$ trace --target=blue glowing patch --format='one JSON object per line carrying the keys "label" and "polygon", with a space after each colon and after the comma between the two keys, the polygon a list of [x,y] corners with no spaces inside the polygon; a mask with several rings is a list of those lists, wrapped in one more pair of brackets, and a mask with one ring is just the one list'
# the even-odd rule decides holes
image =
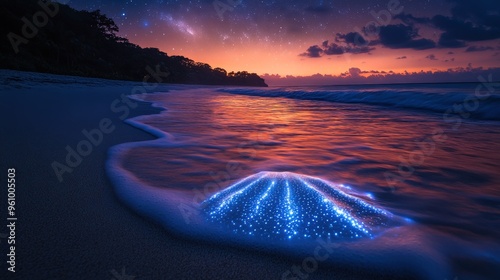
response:
{"label": "blue glowing patch", "polygon": [[334,184],[318,178],[287,172],[262,172],[247,177],[204,201],[201,206],[208,220],[220,227],[225,228],[237,234],[242,234],[278,240],[326,238],[340,240],[348,240],[373,237],[376,231],[386,228],[392,223],[393,215],[386,211],[373,206],[361,199],[349,194],[342,190],[350,190],[348,186]]}

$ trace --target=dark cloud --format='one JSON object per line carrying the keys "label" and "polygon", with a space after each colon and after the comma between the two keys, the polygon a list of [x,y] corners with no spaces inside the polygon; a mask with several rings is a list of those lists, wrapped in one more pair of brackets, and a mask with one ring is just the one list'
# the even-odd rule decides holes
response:
{"label": "dark cloud", "polygon": [[494,50],[495,48],[487,46],[472,46],[468,47],[465,51],[466,52],[479,52],[483,51]]}
{"label": "dark cloud", "polygon": [[359,73],[364,74],[387,74],[387,72],[386,71],[370,70],[364,70]]}
{"label": "dark cloud", "polygon": [[[432,17],[418,17],[408,13],[395,14],[394,19],[399,19],[402,23],[375,27],[371,25],[363,27],[363,35],[357,32],[352,32],[344,34],[338,32],[335,37],[335,43],[323,45],[321,51],[317,49],[311,49],[307,51],[310,57],[318,57],[322,55],[340,55],[346,53],[356,54],[361,53],[369,53],[378,45],[393,49],[402,49],[425,50],[435,48],[465,48],[472,42],[500,39],[500,0],[448,0],[453,7],[449,15],[438,14]],[[442,31],[437,41],[420,37],[418,28],[421,24]],[[328,12],[320,6],[310,6],[306,9],[312,12],[323,13]],[[465,52],[492,50],[490,48],[478,47],[468,47]],[[368,40],[368,36],[373,40]]]}
{"label": "dark cloud", "polygon": [[369,53],[376,48],[373,47],[365,46],[360,47],[352,45],[340,45],[336,43],[330,43],[327,39],[327,41],[322,42],[321,46],[315,45],[308,48],[305,53],[299,55],[314,58],[320,57],[323,55],[341,55],[345,53],[358,54],[365,53]]}
{"label": "dark cloud", "polygon": [[447,17],[442,15],[435,15],[431,21],[433,26],[440,29],[444,31],[443,36],[450,40],[452,39],[456,40],[473,41],[477,41],[490,40],[500,38],[500,30],[499,26],[489,26],[473,24],[472,22],[468,21],[464,21],[459,19]]}
{"label": "dark cloud", "polygon": [[362,73],[363,74],[385,74],[389,73],[385,71],[371,70],[361,70],[360,68],[356,67],[351,67],[353,68],[349,68],[348,71],[341,74],[343,76],[360,77]]}
{"label": "dark cloud", "polygon": [[394,17],[411,26],[416,23],[428,25],[443,31],[438,42],[439,47],[448,48],[456,48],[465,47],[467,42],[491,40],[500,38],[500,1],[496,0],[478,0],[474,1],[466,0],[449,0],[453,5],[451,12],[451,16],[437,15],[431,18],[424,17],[420,18],[412,15],[403,13]]}
{"label": "dark cloud", "polygon": [[436,47],[436,43],[429,39],[423,38],[421,39],[413,40],[407,43],[407,48],[411,48],[415,50],[423,50],[427,49],[434,48]]}
{"label": "dark cloud", "polygon": [[335,43],[329,43],[329,41],[324,41],[321,46],[315,45],[308,48],[306,52],[300,55],[314,58],[323,55],[341,55],[345,53],[357,54],[368,53],[376,49],[374,46],[381,45],[389,48],[398,49],[402,49],[406,48],[410,49],[419,50],[431,49],[436,47],[436,43],[429,39],[423,38],[419,38],[418,30],[412,26],[401,24],[396,25],[389,25],[380,27],[379,38],[371,41],[366,40],[359,32],[352,32],[344,34],[337,33],[335,39]]}
{"label": "dark cloud", "polygon": [[473,0],[475,1],[467,0],[449,0],[453,5],[451,13],[454,18],[460,19],[465,21],[472,20],[477,24],[483,25],[491,27],[496,27],[500,26],[500,2],[497,0]]}
{"label": "dark cloud", "polygon": [[323,49],[318,46],[319,45],[315,45],[310,47],[306,50],[306,52],[301,54],[301,56],[311,57],[312,58],[316,58],[320,57],[322,52],[323,52]]}
{"label": "dark cloud", "polygon": [[412,26],[401,24],[395,25],[389,25],[380,27],[379,39],[381,44],[386,47],[395,49],[408,48],[416,50],[423,50],[432,48],[436,47],[436,43],[432,40],[423,38],[414,39],[419,36],[418,32],[419,31]]}
{"label": "dark cloud", "polygon": [[438,46],[444,48],[459,48],[467,46],[465,42],[452,37],[450,34],[445,32],[446,33],[441,34],[440,38],[438,41]]}
{"label": "dark cloud", "polygon": [[408,57],[404,56],[400,56],[402,57],[398,57],[395,59],[405,59]]}
{"label": "dark cloud", "polygon": [[345,48],[334,43],[330,44],[328,44],[328,41],[324,41],[322,46],[324,47],[324,51],[325,55],[340,55],[344,53],[345,53]]}
{"label": "dark cloud", "polygon": [[359,54],[365,53],[369,53],[375,49],[374,47],[370,47],[366,46],[364,47],[346,47],[346,53]]}
{"label": "dark cloud", "polygon": [[368,42],[365,39],[362,35],[357,32],[350,32],[346,34],[337,33],[335,39],[337,42],[341,42],[345,43],[349,45],[360,46],[366,46]]}
{"label": "dark cloud", "polygon": [[425,57],[426,58],[430,60],[438,60],[434,54],[431,54]]}

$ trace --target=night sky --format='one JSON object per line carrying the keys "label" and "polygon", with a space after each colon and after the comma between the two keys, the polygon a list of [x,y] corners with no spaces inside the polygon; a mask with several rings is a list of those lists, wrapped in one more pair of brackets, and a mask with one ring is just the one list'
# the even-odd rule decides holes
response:
{"label": "night sky", "polygon": [[64,1],[71,6],[78,9],[94,10],[99,9],[114,20],[120,28],[120,35],[143,47],[156,47],[170,55],[180,55],[231,71],[245,70],[259,74],[300,75],[327,74],[338,75],[354,68],[375,72],[433,71],[471,67],[496,67],[500,65],[500,0],[476,0],[472,1],[450,0],[444,1],[372,0],[299,1],[293,0],[269,1],[225,0],[216,1],[106,0]]}

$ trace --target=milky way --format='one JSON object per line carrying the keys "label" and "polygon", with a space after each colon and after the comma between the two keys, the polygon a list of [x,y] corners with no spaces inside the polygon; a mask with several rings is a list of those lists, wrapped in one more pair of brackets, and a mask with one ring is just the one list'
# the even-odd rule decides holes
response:
{"label": "milky way", "polygon": [[254,236],[276,240],[327,238],[337,240],[350,240],[362,238],[373,238],[378,231],[394,224],[394,216],[388,212],[371,205],[360,198],[348,194],[349,187],[335,184],[318,178],[287,172],[262,172],[247,177],[204,201],[201,206],[209,221],[233,233]]}

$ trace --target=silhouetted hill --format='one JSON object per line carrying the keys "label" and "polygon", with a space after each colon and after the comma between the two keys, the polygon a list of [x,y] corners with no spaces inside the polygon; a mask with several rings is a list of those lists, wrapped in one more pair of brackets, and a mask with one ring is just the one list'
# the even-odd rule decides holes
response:
{"label": "silhouetted hill", "polygon": [[54,3],[44,0],[2,0],[0,6],[0,29],[2,36],[0,43],[0,68],[113,79],[134,80],[142,80],[148,74],[147,67],[170,73],[167,78],[162,77],[163,82],[172,83],[218,85],[267,86],[262,78],[255,74],[244,71],[227,73],[224,69],[218,68],[213,69],[210,65],[197,62],[182,56],[169,56],[165,53],[155,48],[142,48],[116,35],[118,28],[114,21],[102,14],[99,10],[91,12],[87,11],[78,11],[66,5]]}

